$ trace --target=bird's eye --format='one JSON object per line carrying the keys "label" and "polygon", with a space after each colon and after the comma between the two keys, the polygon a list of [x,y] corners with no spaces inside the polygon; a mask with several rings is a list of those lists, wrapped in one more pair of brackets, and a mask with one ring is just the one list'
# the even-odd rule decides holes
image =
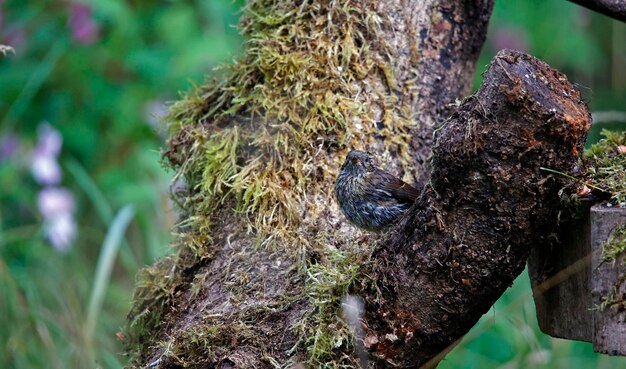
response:
{"label": "bird's eye", "polygon": [[359,160],[356,158],[352,158],[351,161],[353,164],[357,164]]}

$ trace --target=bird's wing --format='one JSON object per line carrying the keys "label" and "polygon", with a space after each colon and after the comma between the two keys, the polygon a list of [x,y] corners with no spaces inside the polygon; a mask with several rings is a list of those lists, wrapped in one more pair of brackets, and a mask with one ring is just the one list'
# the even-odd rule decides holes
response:
{"label": "bird's wing", "polygon": [[395,199],[400,203],[412,204],[420,194],[418,190],[394,176],[381,170],[376,175],[372,176],[378,183],[374,183],[374,188],[378,189],[381,192]]}
{"label": "bird's wing", "polygon": [[419,191],[412,186],[396,178],[395,179],[397,182],[397,186],[394,186],[394,191],[392,192],[394,196],[401,202],[406,202],[404,203],[412,204],[420,195]]}

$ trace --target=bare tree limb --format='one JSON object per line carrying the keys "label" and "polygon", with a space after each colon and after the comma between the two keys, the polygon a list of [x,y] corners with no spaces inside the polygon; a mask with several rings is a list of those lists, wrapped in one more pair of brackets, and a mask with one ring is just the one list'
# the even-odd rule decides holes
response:
{"label": "bare tree limb", "polygon": [[622,0],[569,0],[569,1],[589,9],[605,15],[622,22],[626,22],[626,1]]}

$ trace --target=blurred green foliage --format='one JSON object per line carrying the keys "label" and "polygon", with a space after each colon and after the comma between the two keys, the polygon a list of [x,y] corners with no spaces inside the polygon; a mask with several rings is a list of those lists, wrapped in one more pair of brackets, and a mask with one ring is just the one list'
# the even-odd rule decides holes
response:
{"label": "blurred green foliage", "polygon": [[485,369],[489,368],[510,369],[522,368],[545,369],[615,369],[626,367],[626,358],[595,354],[590,343],[553,338],[539,331],[530,283],[526,270],[486,314],[478,322],[437,368],[442,369]]}
{"label": "blurred green foliage", "polygon": [[[161,167],[159,152],[163,138],[156,115],[162,114],[164,103],[177,98],[177,92],[188,89],[191,81],[200,81],[216,65],[229,60],[241,48],[242,40],[236,29],[238,1],[144,1],[92,0],[87,7],[71,1],[0,1],[0,44],[12,45],[16,52],[0,58],[0,138],[11,138],[20,145],[13,154],[0,160],[0,368],[122,368],[125,362],[116,333],[124,324],[125,314],[129,311],[136,270],[167,252],[171,229],[176,219],[168,198],[169,176]],[[64,174],[62,185],[73,191],[77,209],[78,238],[66,256],[57,252],[45,241],[37,206],[37,195],[41,188],[30,176],[30,162],[38,125],[45,120],[61,132],[63,139],[60,162]],[[101,287],[104,279],[94,282],[95,270],[100,258],[100,250],[117,211],[130,203],[136,211],[107,285],[104,303],[91,309],[102,312],[96,316],[94,335],[85,329],[90,301],[96,285]]]}
{"label": "blurred green foliage", "polygon": [[[13,154],[0,160],[0,368],[48,368],[85,367],[122,368],[126,360],[120,354],[124,337],[116,337],[129,308],[136,270],[166,252],[170,231],[175,220],[168,197],[169,176],[160,168],[158,151],[164,139],[153,114],[159,115],[164,102],[175,99],[177,91],[188,89],[192,80],[199,84],[212,67],[230,59],[241,50],[243,41],[234,26],[242,0],[151,1],[90,0],[87,11],[75,8],[76,1],[0,0],[0,42],[14,47],[16,52],[0,58],[0,139],[12,138],[20,144]],[[592,110],[626,111],[626,26],[562,0],[497,1],[489,36],[479,64],[484,67],[500,47],[520,47],[535,55],[567,74],[570,80],[577,82]],[[524,274],[444,361],[441,368],[626,368],[626,360],[593,354],[589,344],[553,339],[538,331],[528,279]],[[38,124],[45,120],[61,132],[64,142],[60,159],[64,176],[63,185],[73,191],[77,207],[78,238],[65,256],[52,249],[44,239],[36,199],[40,186],[30,177],[29,164]],[[85,331],[89,303],[93,296],[95,272],[106,233],[111,230],[118,210],[131,203],[137,212],[120,245],[120,256],[114,264],[93,335]]]}

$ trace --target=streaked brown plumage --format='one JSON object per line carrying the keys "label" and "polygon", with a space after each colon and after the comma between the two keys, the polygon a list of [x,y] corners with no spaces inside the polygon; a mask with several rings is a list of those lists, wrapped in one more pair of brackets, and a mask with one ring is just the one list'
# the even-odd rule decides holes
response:
{"label": "streaked brown plumage", "polygon": [[398,220],[399,216],[407,210],[419,195],[418,190],[394,176],[376,167],[374,160],[369,153],[353,149],[347,156],[338,176],[335,186],[336,195],[341,209],[348,220],[360,228],[377,232],[385,229]]}

